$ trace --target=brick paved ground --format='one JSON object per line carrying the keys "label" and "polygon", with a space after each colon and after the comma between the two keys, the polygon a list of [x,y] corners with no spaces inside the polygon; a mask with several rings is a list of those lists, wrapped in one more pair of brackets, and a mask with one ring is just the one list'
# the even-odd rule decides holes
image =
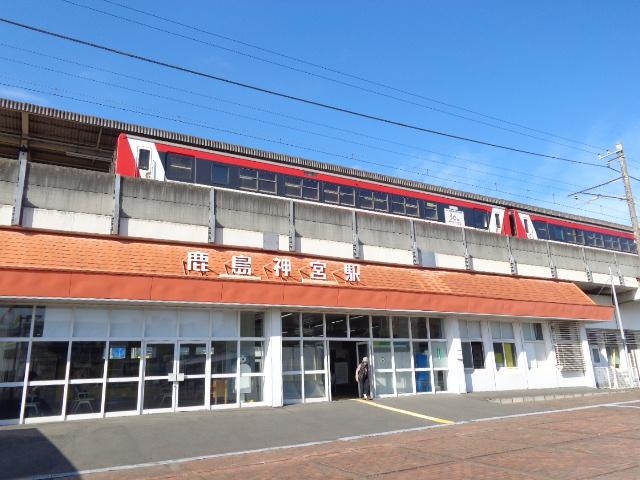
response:
{"label": "brick paved ground", "polygon": [[[355,478],[386,479],[445,478],[449,480],[464,479],[563,479],[636,480],[640,478],[640,401],[624,407],[604,407],[455,425],[396,434],[324,443],[318,445],[229,456],[144,468],[86,475],[82,477],[93,480],[132,478],[157,479],[351,479]],[[575,399],[571,407],[598,403],[592,399]],[[567,402],[548,403],[548,405],[567,408]]]}

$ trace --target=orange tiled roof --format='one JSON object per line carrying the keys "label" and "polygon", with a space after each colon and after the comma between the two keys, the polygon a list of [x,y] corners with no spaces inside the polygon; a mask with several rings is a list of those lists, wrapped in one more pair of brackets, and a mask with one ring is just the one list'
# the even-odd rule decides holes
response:
{"label": "orange tiled roof", "polygon": [[[130,300],[200,302],[400,310],[523,316],[529,317],[610,320],[612,309],[596,305],[573,283],[464,272],[438,271],[421,268],[383,265],[352,261],[321,260],[326,263],[327,283],[309,283],[311,271],[310,263],[318,258],[285,252],[272,253],[206,245],[173,244],[121,238],[72,235],[7,228],[0,230],[0,297],[23,297],[106,298]],[[253,281],[240,277],[224,278],[219,276],[231,273],[231,258],[235,255],[251,256]],[[186,270],[187,254],[193,251],[207,253],[209,257],[209,271],[206,275]],[[276,277],[273,267],[275,257],[291,259],[292,270],[289,278]],[[344,263],[360,264],[360,282],[347,282],[344,271]]]}

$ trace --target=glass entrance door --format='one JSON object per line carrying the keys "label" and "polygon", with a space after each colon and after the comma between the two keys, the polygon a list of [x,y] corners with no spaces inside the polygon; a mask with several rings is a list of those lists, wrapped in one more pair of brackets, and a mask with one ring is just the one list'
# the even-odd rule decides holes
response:
{"label": "glass entrance door", "polygon": [[180,410],[201,408],[205,406],[205,381],[206,373],[207,343],[178,343],[179,350],[177,378],[177,403],[176,407]]}
{"label": "glass entrance door", "polygon": [[144,374],[143,411],[155,410],[161,410],[170,411],[174,409],[174,385],[176,377],[175,373],[175,343],[146,343],[144,350]]}

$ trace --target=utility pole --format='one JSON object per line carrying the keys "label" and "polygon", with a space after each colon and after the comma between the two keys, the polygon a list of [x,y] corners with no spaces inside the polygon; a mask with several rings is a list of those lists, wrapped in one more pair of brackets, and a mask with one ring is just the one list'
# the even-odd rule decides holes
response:
{"label": "utility pole", "polygon": [[616,146],[616,152],[620,165],[620,169],[625,190],[625,195],[630,213],[630,217],[634,234],[636,245],[640,245],[640,229],[638,221],[634,198],[631,188],[627,166],[622,144],[618,143]]}

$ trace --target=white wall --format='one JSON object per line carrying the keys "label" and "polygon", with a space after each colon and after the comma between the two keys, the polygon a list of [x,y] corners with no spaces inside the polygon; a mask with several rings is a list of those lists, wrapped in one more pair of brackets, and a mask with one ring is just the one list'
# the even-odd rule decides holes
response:
{"label": "white wall", "polygon": [[69,212],[26,207],[23,210],[22,225],[26,227],[66,231],[100,234],[111,234],[111,216],[73,212]]}

